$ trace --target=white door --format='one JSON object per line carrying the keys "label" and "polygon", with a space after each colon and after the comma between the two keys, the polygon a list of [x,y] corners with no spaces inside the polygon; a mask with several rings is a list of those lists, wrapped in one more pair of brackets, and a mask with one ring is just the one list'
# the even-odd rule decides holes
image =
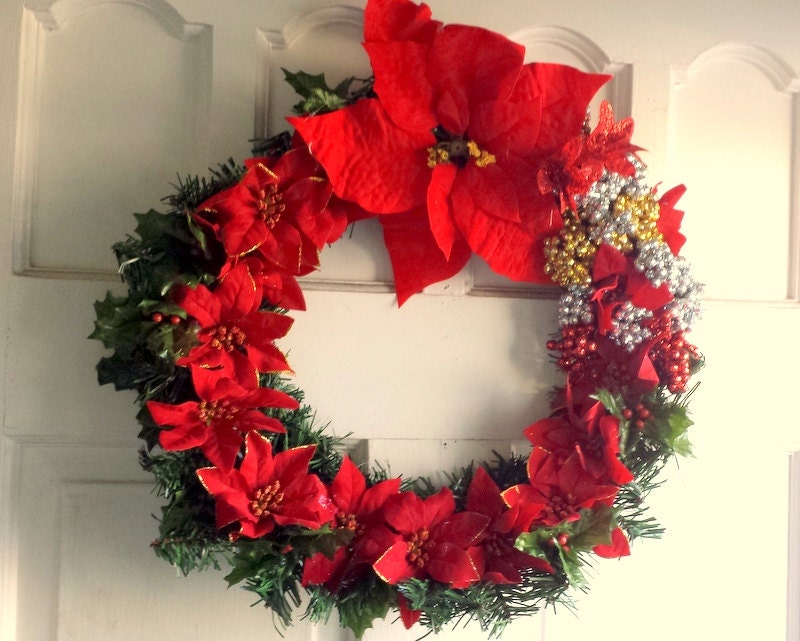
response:
{"label": "white door", "polygon": [[[271,616],[213,572],[182,578],[147,549],[156,529],[149,477],[138,469],[134,397],[96,386],[94,367],[104,350],[86,337],[92,331],[93,303],[110,288],[120,294],[110,245],[134,229],[131,213],[157,206],[178,174],[199,173],[230,157],[246,158],[251,138],[277,131],[293,100],[279,68],[328,73],[331,79],[369,73],[359,42],[363,2],[353,6],[318,0],[7,0],[0,4],[0,418],[0,637],[9,641],[210,640],[276,637]],[[705,317],[692,334],[709,362],[692,404],[695,458],[682,461],[650,503],[667,530],[664,540],[635,544],[631,558],[597,565],[591,592],[578,601],[578,614],[552,611],[510,626],[505,638],[567,641],[588,638],[800,640],[800,430],[796,415],[800,317],[798,276],[800,5],[794,0],[730,0],[641,2],[430,0],[436,18],[499,30],[526,45],[529,59],[558,61],[617,76],[607,92],[619,116],[633,115],[653,182],[686,183],[685,253],[708,288]],[[555,324],[555,301],[492,277],[479,264],[396,310],[388,266],[373,225],[358,224],[349,238],[323,254],[323,269],[308,282],[308,311],[298,317],[287,346],[299,383],[322,421],[363,441],[372,459],[390,463],[392,471],[412,474],[450,468],[498,447],[507,452],[525,425],[546,413],[548,388],[556,381],[543,344]],[[332,623],[318,628],[298,620],[286,639],[351,638]],[[391,620],[366,633],[366,639],[417,638]],[[477,629],[443,633],[443,638],[483,638]]]}

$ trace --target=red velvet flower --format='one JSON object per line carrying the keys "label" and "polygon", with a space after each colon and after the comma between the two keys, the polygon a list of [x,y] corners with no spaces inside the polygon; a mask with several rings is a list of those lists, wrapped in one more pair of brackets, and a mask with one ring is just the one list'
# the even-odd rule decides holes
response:
{"label": "red velvet flower", "polygon": [[245,389],[230,379],[211,377],[205,374],[205,370],[199,369],[194,379],[194,384],[199,400],[185,402],[178,405],[152,401],[147,401],[147,407],[153,419],[159,426],[173,426],[159,433],[159,441],[164,450],[179,451],[199,447],[212,465],[224,469],[231,469],[243,443],[243,436],[250,431],[286,432],[285,428],[279,420],[265,415],[259,408],[273,408],[296,409],[299,405],[296,399],[278,390],[261,387],[254,390]]}
{"label": "red velvet flower", "polygon": [[534,446],[527,463],[530,484],[520,484],[513,486],[502,493],[504,501],[511,507],[528,503],[544,503],[545,507],[534,520],[534,525],[549,527],[578,520],[582,509],[590,509],[597,505],[610,505],[619,489],[616,485],[600,484],[585,470],[578,453],[573,453],[563,462],[542,447]]}
{"label": "red velvet flower", "polygon": [[349,545],[339,548],[332,559],[320,552],[305,561],[302,584],[323,584],[332,592],[337,591],[342,583],[356,579],[366,571],[371,571],[371,565],[385,548],[381,548],[381,532],[372,532],[374,524],[383,522],[380,511],[387,498],[400,492],[400,478],[388,479],[367,488],[365,477],[351,460],[345,457],[340,468],[329,489],[331,501],[335,508],[334,527],[349,530],[353,535]]}
{"label": "red velvet flower", "polygon": [[[378,98],[362,100],[342,110],[319,116],[290,119],[326,170],[337,194],[377,214],[396,214],[422,208],[427,217],[424,245],[433,240],[440,253],[426,252],[427,263],[418,263],[419,253],[406,250],[418,244],[417,232],[396,228],[387,236],[400,302],[426,285],[458,272],[465,262],[463,244],[484,258],[495,271],[517,280],[546,280],[538,244],[542,230],[553,231],[561,222],[552,212],[552,202],[538,193],[535,182],[536,164],[556,140],[561,143],[579,130],[586,104],[607,77],[581,73],[558,65],[522,65],[523,48],[502,36],[480,28],[455,25],[429,27],[428,13],[410,2],[383,3],[392,10],[388,19],[378,10],[366,14],[367,51],[372,64]],[[545,125],[552,130],[538,138]]]}
{"label": "red velvet flower", "polygon": [[540,572],[554,573],[552,566],[543,560],[517,549],[514,545],[518,535],[527,531],[531,523],[545,506],[545,503],[519,503],[509,509],[503,499],[499,488],[484,468],[477,468],[468,490],[466,510],[486,515],[490,521],[482,539],[472,551],[473,558],[478,557],[484,580],[500,584],[516,584],[522,581],[521,571],[532,570]]}
{"label": "red velvet flower", "polygon": [[262,299],[260,289],[256,285],[246,266],[241,265],[230,271],[213,291],[201,284],[194,288],[184,287],[179,289],[175,301],[200,325],[196,335],[200,344],[191,349],[188,355],[178,359],[177,364],[193,368],[203,368],[217,375],[232,378],[241,386],[249,389],[257,387],[257,372],[272,372],[289,371],[289,367],[283,354],[278,350],[273,341],[284,336],[292,325],[292,319],[282,314],[259,311]]}
{"label": "red velvet flower", "polygon": [[250,432],[245,436],[245,454],[240,468],[228,470],[211,467],[198,469],[197,475],[208,492],[214,496],[216,503],[216,524],[219,529],[238,522],[239,528],[233,536],[241,535],[250,538],[259,538],[273,531],[276,526],[297,525],[316,530],[332,519],[334,511],[325,487],[316,475],[308,473],[308,465],[315,452],[315,446],[307,446],[286,450],[273,456],[271,443],[259,434]]}
{"label": "red velvet flower", "polygon": [[393,544],[385,550],[373,565],[375,572],[387,583],[396,584],[411,578],[430,578],[456,588],[466,587],[482,578],[468,550],[478,542],[486,529],[489,519],[484,515],[473,512],[455,513],[455,505],[452,493],[447,487],[438,493],[424,500],[409,491],[388,498],[383,509],[385,520],[395,533]]}
{"label": "red velvet flower", "polygon": [[199,206],[195,216],[209,222],[215,229],[229,256],[243,256],[257,250],[269,261],[292,274],[304,274],[314,269],[318,264],[317,251],[343,231],[343,222],[326,208],[331,192],[331,186],[305,147],[289,151],[278,158],[254,158],[245,162],[247,170],[239,183],[211,197]]}

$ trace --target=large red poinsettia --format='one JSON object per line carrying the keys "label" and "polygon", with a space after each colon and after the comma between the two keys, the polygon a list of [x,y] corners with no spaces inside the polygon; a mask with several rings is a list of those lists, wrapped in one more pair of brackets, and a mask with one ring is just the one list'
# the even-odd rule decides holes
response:
{"label": "large red poinsettia", "polygon": [[408,491],[388,498],[383,508],[383,517],[394,533],[392,543],[373,564],[373,569],[387,583],[396,584],[411,578],[430,578],[456,588],[466,587],[480,580],[480,572],[469,550],[475,546],[487,528],[489,520],[487,516],[474,512],[455,512],[455,503],[451,490],[444,488],[439,493],[424,499]]}
{"label": "large red poinsettia", "polygon": [[179,451],[199,447],[212,465],[224,469],[231,469],[243,443],[244,434],[254,430],[276,432],[286,432],[285,427],[278,419],[265,415],[260,408],[298,409],[298,401],[284,392],[269,388],[245,389],[230,379],[208,376],[205,369],[195,370],[194,384],[199,400],[176,404],[148,401],[147,408],[157,425],[172,427],[159,433],[159,441],[164,450]]}
{"label": "large red poinsettia", "polygon": [[580,130],[587,102],[608,77],[583,73],[558,65],[523,65],[523,48],[498,34],[480,28],[457,25],[442,26],[430,20],[428,12],[405,0],[395,0],[367,13],[365,20],[366,48],[373,66],[376,96],[326,115],[290,119],[326,170],[337,194],[374,213],[394,215],[422,208],[427,224],[419,244],[419,230],[394,227],[386,236],[400,302],[424,286],[461,270],[472,250],[484,258],[495,271],[517,280],[546,280],[538,247],[540,235],[561,225],[550,194],[540,195],[536,185],[536,164]]}
{"label": "large red poinsettia", "polygon": [[179,358],[176,364],[193,368],[203,368],[211,374],[234,379],[241,387],[252,388],[257,386],[257,372],[278,372],[290,370],[285,357],[274,344],[274,340],[285,336],[292,324],[292,319],[284,315],[259,310],[262,300],[261,291],[245,265],[240,265],[229,272],[213,290],[201,284],[195,288],[179,287],[175,294],[176,301],[199,326],[197,336],[199,343],[186,356]]}
{"label": "large red poinsettia", "polygon": [[292,274],[308,273],[318,265],[317,253],[326,243],[336,239],[344,229],[346,221],[337,210],[330,211],[327,207],[332,187],[305,147],[289,151],[278,158],[256,158],[245,161],[246,172],[237,184],[214,195],[198,206],[195,216],[213,228],[229,256],[238,257],[257,251],[274,264]]}
{"label": "large red poinsettia", "polygon": [[389,479],[368,487],[365,477],[358,468],[349,458],[345,457],[339,470],[329,488],[330,498],[336,510],[333,527],[351,532],[353,537],[348,544],[339,548],[331,559],[323,553],[317,553],[305,561],[302,581],[303,585],[322,584],[332,592],[337,591],[342,583],[358,579],[366,571],[371,571],[371,565],[385,548],[381,548],[381,540],[387,541],[388,530],[372,527],[383,522],[381,510],[386,500],[400,491],[400,478]]}
{"label": "large red poinsettia", "polygon": [[197,472],[200,481],[216,501],[216,524],[219,529],[238,522],[239,528],[231,535],[259,538],[273,531],[277,526],[297,525],[316,530],[331,520],[335,511],[329,499],[324,485],[317,476],[308,472],[308,467],[315,450],[314,445],[294,448],[273,455],[271,443],[261,435],[251,432],[245,438],[245,454],[239,469],[224,470],[216,467],[201,468]]}
{"label": "large red poinsettia", "polygon": [[528,554],[515,547],[515,542],[519,534],[527,531],[531,523],[545,506],[545,503],[519,503],[510,508],[503,499],[499,488],[483,467],[477,469],[470,485],[467,496],[467,510],[483,514],[489,518],[490,522],[478,546],[472,550],[472,557],[478,559],[485,580],[500,584],[516,584],[521,582],[522,578],[521,572],[527,570],[549,573],[554,573],[552,566],[544,560]]}

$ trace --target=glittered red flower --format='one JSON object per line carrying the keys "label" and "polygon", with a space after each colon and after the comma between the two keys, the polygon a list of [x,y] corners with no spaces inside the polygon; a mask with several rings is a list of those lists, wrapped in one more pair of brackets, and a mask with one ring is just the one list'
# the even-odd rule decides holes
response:
{"label": "glittered red flower", "polygon": [[373,565],[375,571],[386,583],[397,584],[411,578],[430,578],[456,588],[466,587],[480,580],[480,573],[469,551],[480,539],[488,525],[489,517],[473,512],[455,512],[455,504],[452,493],[448,488],[443,488],[439,493],[424,499],[408,491],[388,498],[382,512],[386,522],[395,533],[393,544],[384,551]]}
{"label": "glittered red flower", "polygon": [[239,528],[232,535],[258,538],[270,533],[278,526],[296,525],[316,530],[332,519],[334,511],[324,485],[317,476],[308,472],[308,467],[315,450],[313,445],[286,450],[273,456],[271,443],[259,434],[250,432],[245,438],[245,453],[239,469],[224,470],[214,467],[201,468],[197,472],[200,481],[216,501],[216,524],[219,529],[237,523]]}
{"label": "glittered red flower", "polygon": [[375,532],[374,524],[382,523],[381,509],[388,498],[400,492],[400,478],[389,479],[368,487],[365,477],[358,468],[349,458],[345,457],[339,470],[329,488],[330,498],[336,510],[332,527],[350,531],[353,537],[348,545],[339,548],[331,559],[323,553],[317,553],[305,561],[302,581],[303,585],[314,584],[323,584],[332,592],[337,591],[342,583],[355,580],[371,569],[371,565],[382,550],[380,540],[386,541],[387,532]]}
{"label": "glittered red flower", "polygon": [[611,504],[619,489],[616,485],[598,483],[585,469],[577,452],[572,454],[565,461],[561,461],[543,448],[534,445],[529,456],[527,465],[528,469],[529,484],[519,484],[506,489],[502,495],[505,502],[512,507],[529,503],[545,504],[543,508],[533,521],[534,526],[550,527],[579,520],[581,509],[590,509],[595,506]]}
{"label": "glittered red flower", "polygon": [[268,260],[292,274],[304,274],[314,269],[318,264],[317,252],[343,229],[341,221],[326,208],[332,187],[305,147],[289,151],[278,158],[256,158],[245,161],[246,171],[239,183],[210,197],[198,207],[195,216],[209,222],[215,229],[229,256],[243,256],[257,250]]}
{"label": "glittered red flower", "polygon": [[500,584],[516,584],[521,582],[522,578],[521,572],[529,570],[548,573],[554,573],[552,566],[544,560],[528,554],[515,548],[515,542],[519,534],[527,531],[531,523],[545,506],[545,503],[519,503],[510,508],[503,499],[500,489],[484,468],[477,468],[468,490],[466,509],[489,517],[489,525],[479,543],[472,551],[473,558],[477,558],[485,580]]}
{"label": "glittered red flower", "polygon": [[262,387],[252,390],[245,389],[230,379],[211,377],[199,369],[193,381],[199,400],[176,404],[148,401],[147,407],[153,419],[159,426],[172,428],[159,432],[159,442],[166,451],[179,451],[199,447],[212,465],[224,469],[231,469],[242,446],[244,435],[251,431],[285,432],[285,427],[278,419],[265,415],[261,408],[297,409],[299,404],[296,399],[281,391]]}
{"label": "glittered red flower", "polygon": [[604,100],[600,106],[600,112],[596,128],[588,135],[579,134],[565,142],[562,147],[543,163],[537,174],[538,188],[543,193],[552,193],[558,196],[562,207],[576,208],[576,197],[586,194],[591,186],[602,177],[604,171],[630,176],[636,172],[630,156],[641,149],[630,143],[633,130],[633,121],[629,117],[615,123],[612,107]]}
{"label": "glittered red flower", "polygon": [[284,336],[292,325],[292,319],[281,314],[259,310],[262,299],[261,292],[244,264],[230,271],[213,290],[201,284],[194,288],[182,287],[176,293],[176,302],[198,324],[197,337],[199,344],[192,348],[189,354],[177,360],[178,365],[194,368],[203,368],[221,377],[233,378],[241,387],[252,388],[257,386],[257,372],[278,372],[291,370],[284,356],[274,344],[274,340]]}

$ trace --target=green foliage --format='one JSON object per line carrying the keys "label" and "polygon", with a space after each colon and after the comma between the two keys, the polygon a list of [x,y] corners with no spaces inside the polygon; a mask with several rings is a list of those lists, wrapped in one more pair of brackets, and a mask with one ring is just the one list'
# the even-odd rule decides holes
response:
{"label": "green foliage", "polygon": [[291,72],[283,68],[285,79],[302,99],[292,108],[295,113],[301,115],[311,115],[332,112],[353,103],[357,100],[372,95],[372,78],[361,80],[354,77],[347,78],[332,88],[328,86],[324,74],[312,75],[301,71],[297,72]]}
{"label": "green foliage", "polygon": [[529,616],[548,604],[564,599],[568,583],[564,575],[554,575],[529,572],[523,576],[523,582],[518,585],[500,585],[480,583],[464,589],[449,588],[433,581],[414,579],[405,582],[399,586],[399,592],[408,600],[410,609],[421,611],[420,624],[438,633],[447,625],[458,626],[475,621],[490,638],[499,636],[508,623],[521,616]]}

